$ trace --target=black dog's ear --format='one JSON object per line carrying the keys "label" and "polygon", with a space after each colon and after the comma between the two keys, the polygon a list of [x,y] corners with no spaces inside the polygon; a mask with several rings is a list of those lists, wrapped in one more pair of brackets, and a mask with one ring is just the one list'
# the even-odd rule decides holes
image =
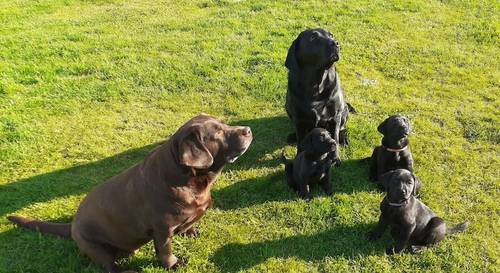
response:
{"label": "black dog's ear", "polygon": [[404,119],[408,127],[408,132],[411,133],[412,129],[409,119],[406,117],[404,117]]}
{"label": "black dog's ear", "polygon": [[385,173],[380,176],[380,179],[379,179],[383,186],[385,191],[388,191],[389,184],[392,177],[395,172],[397,171],[393,170]]}
{"label": "black dog's ear", "polygon": [[312,134],[310,133],[308,133],[305,138],[304,138],[300,144],[302,149],[302,151],[307,151],[305,152],[309,153],[314,150]]}
{"label": "black dog's ear", "polygon": [[417,176],[412,173],[412,176],[414,180],[414,184],[413,193],[414,196],[418,196],[417,195],[419,191],[421,186],[421,183]]}
{"label": "black dog's ear", "polygon": [[386,129],[388,121],[388,119],[385,120],[379,125],[377,129],[380,133],[384,134],[386,133]]}
{"label": "black dog's ear", "polygon": [[299,68],[297,59],[296,55],[296,51],[298,46],[298,42],[299,38],[296,38],[292,43],[292,44],[289,49],[288,52],[285,63],[285,66],[290,70],[297,71]]}

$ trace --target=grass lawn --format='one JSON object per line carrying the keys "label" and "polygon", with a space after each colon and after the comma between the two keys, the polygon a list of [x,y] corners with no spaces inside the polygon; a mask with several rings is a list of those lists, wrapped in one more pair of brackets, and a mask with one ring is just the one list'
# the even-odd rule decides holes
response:
{"label": "grass lawn", "polygon": [[[228,165],[213,189],[214,205],[198,224],[202,232],[200,238],[174,238],[174,254],[189,261],[179,272],[499,272],[500,244],[500,48],[500,5],[498,1],[387,1],[288,1],[222,0],[216,1],[112,0],[0,0],[0,272],[101,272],[87,258],[79,254],[74,242],[16,228],[4,218],[13,213],[54,221],[70,221],[80,201],[91,188],[139,161],[152,149],[192,116],[204,112],[218,116],[232,124],[250,125],[256,137],[249,151],[234,164]],[[293,129],[283,110],[288,78],[284,62],[289,45],[303,29],[321,26],[333,32],[342,46],[341,59],[337,65],[347,99],[359,111],[349,120],[351,146],[341,150],[342,167],[332,169],[333,197],[325,197],[319,189],[314,190],[315,199],[307,204],[286,188],[280,156],[284,150],[290,158],[296,149],[285,144],[286,135]],[[415,130],[410,138],[416,172],[422,181],[421,199],[449,223],[454,224],[468,219],[472,224],[467,232],[452,236],[420,255],[401,254],[392,257],[385,255],[385,248],[393,242],[388,234],[376,243],[367,242],[365,235],[377,222],[382,194],[367,180],[368,166],[365,160],[382,138],[375,128],[386,116],[397,113],[409,116]],[[121,261],[124,266],[149,273],[164,272],[157,261],[152,243],[143,247],[135,257]]]}

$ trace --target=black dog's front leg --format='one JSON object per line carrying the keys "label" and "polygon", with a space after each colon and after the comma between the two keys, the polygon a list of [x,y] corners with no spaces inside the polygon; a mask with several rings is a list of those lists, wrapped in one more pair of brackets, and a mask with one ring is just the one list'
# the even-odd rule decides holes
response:
{"label": "black dog's front leg", "polygon": [[394,248],[391,247],[386,250],[386,254],[390,255],[399,253],[403,251],[408,245],[411,235],[415,229],[415,225],[413,224],[414,225],[403,227],[401,228],[399,234],[398,238],[396,238],[396,244]]}
{"label": "black dog's front leg", "polygon": [[312,198],[310,192],[309,185],[307,183],[303,182],[299,185],[299,196],[306,201],[310,201]]}
{"label": "black dog's front leg", "polygon": [[333,194],[333,191],[332,186],[330,180],[330,168],[329,166],[325,168],[324,173],[324,177],[321,178],[319,183],[320,185],[323,189],[325,193],[325,194],[329,195],[329,196]]}
{"label": "black dog's front leg", "polygon": [[340,166],[341,162],[339,154],[339,144],[340,126],[341,118],[338,114],[334,119],[335,120],[331,121],[327,124],[327,128],[326,128],[334,139],[336,143],[337,146],[335,151],[335,155],[334,157],[338,159],[336,165],[339,166]]}

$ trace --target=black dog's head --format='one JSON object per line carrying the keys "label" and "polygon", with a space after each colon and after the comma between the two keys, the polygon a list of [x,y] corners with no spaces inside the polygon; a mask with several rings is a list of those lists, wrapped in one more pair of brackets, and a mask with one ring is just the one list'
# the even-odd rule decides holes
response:
{"label": "black dog's head", "polygon": [[399,115],[394,115],[389,117],[378,126],[377,130],[385,136],[383,137],[393,141],[396,141],[406,137],[411,133],[411,126],[409,121],[406,117]]}
{"label": "black dog's head", "polygon": [[303,150],[307,155],[311,158],[317,159],[330,154],[336,150],[336,143],[327,130],[322,128],[315,128],[308,133],[301,143]]}
{"label": "black dog's head", "polygon": [[405,169],[397,169],[385,173],[381,176],[381,180],[386,191],[389,202],[396,203],[400,203],[405,201],[409,199],[412,195],[416,195],[420,187],[420,181],[414,174],[409,171]]}
{"label": "black dog's head", "polygon": [[331,67],[333,63],[339,60],[340,54],[340,47],[338,43],[329,31],[317,28],[319,29],[309,29],[302,32],[294,41],[289,49],[285,64],[288,69],[296,71],[304,67],[310,67],[318,69],[327,69]]}

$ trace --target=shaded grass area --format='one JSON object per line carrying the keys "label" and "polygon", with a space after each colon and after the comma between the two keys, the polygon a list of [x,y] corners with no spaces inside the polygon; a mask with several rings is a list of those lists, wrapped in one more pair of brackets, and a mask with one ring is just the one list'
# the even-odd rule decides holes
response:
{"label": "shaded grass area", "polygon": [[[499,4],[495,1],[238,1],[234,0],[192,1],[19,0],[0,2],[0,272],[99,272],[99,268],[79,254],[73,242],[18,229],[6,221],[5,216],[13,213],[61,222],[70,221],[80,201],[92,187],[136,163],[190,117],[202,112],[218,116],[233,124],[251,126],[255,136],[251,149],[234,164],[228,166],[213,190],[214,206],[199,223],[202,234],[197,239],[175,238],[174,253],[188,260],[188,264],[178,272],[420,272],[498,272],[499,244],[499,116]],[[296,149],[285,144],[286,135],[292,130],[283,108],[287,82],[284,61],[288,47],[302,29],[317,26],[329,29],[342,44],[341,59],[337,66],[348,100],[359,111],[349,120],[350,146],[341,150],[342,166],[332,169],[333,197],[325,197],[319,189],[314,189],[315,199],[306,204],[286,188],[280,158],[282,153],[292,156]],[[414,132],[410,137],[416,172],[423,183],[421,199],[450,224],[468,219],[472,223],[468,232],[451,237],[420,255],[385,256],[384,249],[392,242],[388,235],[376,243],[367,242],[364,235],[377,223],[379,203],[383,196],[367,179],[368,166],[365,160],[381,139],[375,128],[388,114],[406,114],[413,122]],[[122,261],[123,266],[149,272],[164,272],[156,261],[153,246],[148,244],[135,256]]]}

